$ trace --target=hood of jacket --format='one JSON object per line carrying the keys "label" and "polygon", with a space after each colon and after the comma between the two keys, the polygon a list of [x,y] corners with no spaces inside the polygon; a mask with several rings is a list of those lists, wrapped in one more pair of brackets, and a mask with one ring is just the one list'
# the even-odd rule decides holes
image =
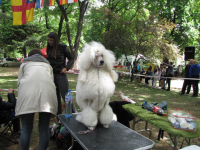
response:
{"label": "hood of jacket", "polygon": [[49,65],[49,61],[44,58],[44,57],[39,54],[34,54],[36,55],[33,55],[24,59],[23,62],[25,63],[29,61],[37,62],[41,62],[48,63]]}

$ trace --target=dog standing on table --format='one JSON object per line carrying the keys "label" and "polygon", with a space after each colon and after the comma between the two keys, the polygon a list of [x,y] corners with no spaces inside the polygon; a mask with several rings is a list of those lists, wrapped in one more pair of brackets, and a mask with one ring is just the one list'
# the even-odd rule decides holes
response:
{"label": "dog standing on table", "polygon": [[[115,57],[113,52],[105,49],[103,45],[97,42],[92,42],[85,45],[82,53],[80,57],[80,73],[78,77],[78,80],[76,88],[76,99],[77,103],[82,111],[82,113],[76,117],[76,120],[85,124],[90,130],[94,130],[94,129],[97,124],[99,119],[101,125],[102,123],[105,128],[109,128],[109,125],[112,121],[113,117],[113,113],[112,109],[109,105],[110,97],[114,94],[115,86],[114,82],[117,81],[118,77],[116,73],[113,69],[113,65],[115,60]],[[97,114],[100,116],[97,118]]]}

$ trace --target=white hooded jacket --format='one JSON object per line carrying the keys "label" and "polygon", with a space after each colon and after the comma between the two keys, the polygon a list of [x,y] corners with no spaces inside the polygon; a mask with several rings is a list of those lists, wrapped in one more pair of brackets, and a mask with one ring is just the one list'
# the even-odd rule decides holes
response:
{"label": "white hooded jacket", "polygon": [[52,68],[49,64],[49,63],[45,58],[38,54],[36,54],[32,56],[25,59],[24,60],[20,67],[18,77],[18,94],[16,106],[15,108],[16,116],[24,114],[40,112],[46,112],[51,113],[55,115],[57,114],[57,109],[58,105],[56,93],[56,88],[53,80],[54,80]]}

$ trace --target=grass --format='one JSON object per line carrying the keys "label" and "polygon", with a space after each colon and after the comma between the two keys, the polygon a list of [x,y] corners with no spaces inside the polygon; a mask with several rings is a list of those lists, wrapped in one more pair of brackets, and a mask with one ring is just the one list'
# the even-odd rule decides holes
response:
{"label": "grass", "polygon": [[[137,82],[136,80],[130,82],[126,76],[125,78],[115,83],[116,87],[115,91],[123,91],[124,95],[133,100],[140,103],[147,101],[148,103],[152,102],[156,102],[160,103],[165,100],[168,104],[168,107],[173,108],[178,108],[184,110],[186,110],[191,113],[196,117],[200,118],[200,113],[199,109],[200,103],[200,97],[194,98],[187,96],[179,96],[176,88],[169,92],[162,90],[150,87]],[[18,68],[14,68],[8,67],[9,68],[0,67],[0,88],[7,89],[11,87],[15,89],[17,88],[17,78]],[[158,150],[162,149],[165,150],[169,150],[173,149],[172,144],[166,132],[164,135],[164,139],[161,139],[161,141],[156,141],[159,129],[149,123],[149,128],[152,132],[151,141],[152,139],[155,143],[153,150]],[[30,149],[33,150],[38,149],[39,140],[38,135],[38,127],[37,129],[38,121],[38,114],[35,114],[34,130],[32,136]],[[71,74],[67,74],[69,82],[69,87],[72,91],[76,91],[77,75]],[[12,149],[16,150],[20,149],[19,144],[14,145],[6,141],[5,142],[1,142],[0,147],[3,147],[3,149]],[[111,101],[121,101],[120,95],[116,93],[111,97]],[[136,130],[144,129],[144,122],[140,122],[136,124]],[[49,145],[49,150],[56,150],[56,146],[54,141],[51,141]],[[0,92],[0,96],[1,95],[6,102],[7,100],[7,92]],[[191,144],[198,145],[200,146],[200,142],[196,140],[192,140]],[[75,100],[76,96],[74,93],[74,98],[73,102],[79,111],[79,108]],[[148,132],[141,132],[144,136],[148,137]],[[183,138],[179,138],[178,146],[180,146]],[[18,92],[15,92],[16,97]],[[186,147],[186,144],[182,145]],[[50,123],[53,124],[53,121]],[[179,91],[182,89],[178,89]]]}

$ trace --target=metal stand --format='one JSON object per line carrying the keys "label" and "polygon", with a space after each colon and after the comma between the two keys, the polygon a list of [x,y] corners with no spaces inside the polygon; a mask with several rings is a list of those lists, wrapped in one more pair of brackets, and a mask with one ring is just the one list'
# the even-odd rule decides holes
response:
{"label": "metal stand", "polygon": [[[151,137],[151,131],[152,130],[148,129],[148,123],[149,122],[145,121],[145,129],[139,130],[136,131],[136,132],[140,132],[149,131],[149,140]],[[135,124],[139,122],[140,121],[144,121],[140,119],[136,121],[136,117],[134,116],[132,128],[135,132],[135,130]]]}

